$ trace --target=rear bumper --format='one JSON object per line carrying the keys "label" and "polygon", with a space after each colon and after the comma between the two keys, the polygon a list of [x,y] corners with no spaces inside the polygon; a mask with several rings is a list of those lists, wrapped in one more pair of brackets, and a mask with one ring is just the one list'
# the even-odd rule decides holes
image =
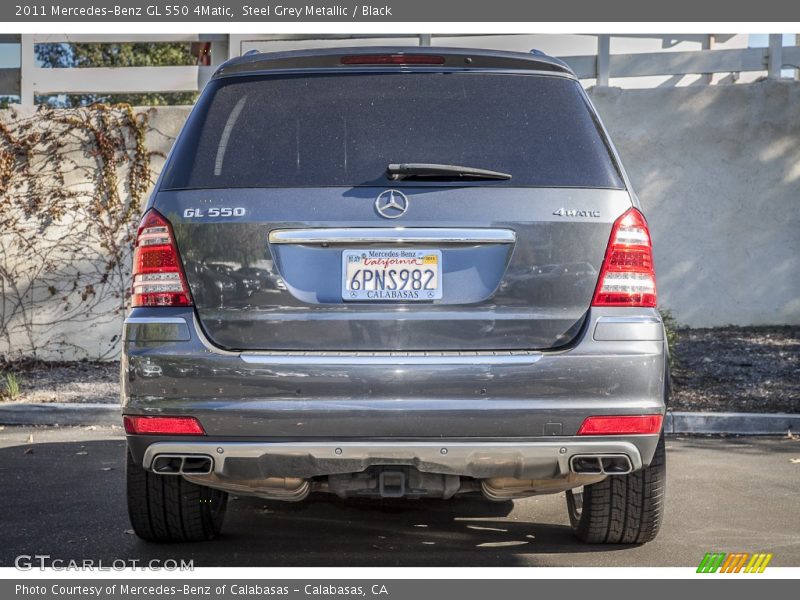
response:
{"label": "rear bumper", "polygon": [[626,456],[633,471],[643,467],[642,454],[652,456],[658,440],[658,435],[641,435],[633,441],[576,438],[554,441],[544,440],[517,442],[468,442],[447,440],[390,442],[371,441],[287,442],[258,442],[162,441],[150,444],[144,450],[141,466],[151,471],[158,456],[201,456],[211,458],[211,473],[224,480],[239,481],[261,480],[270,477],[291,477],[308,478],[339,474],[362,472],[372,466],[409,466],[421,472],[469,477],[478,479],[504,477],[520,479],[547,479],[565,476],[574,471],[572,459],[577,456]]}
{"label": "rear bumper", "polygon": [[[218,350],[206,340],[191,309],[135,309],[127,320],[122,365],[122,405],[124,414],[155,415],[192,415],[200,420],[208,436],[194,440],[130,435],[129,442],[136,459],[142,461],[150,443],[185,444],[212,441],[215,462],[227,463],[215,452],[220,443],[240,450],[253,443],[259,456],[253,464],[292,464],[310,468],[315,462],[359,467],[391,459],[393,452],[413,452],[403,460],[472,472],[493,452],[502,458],[492,464],[493,476],[504,469],[522,472],[548,470],[561,473],[563,457],[551,455],[566,445],[569,458],[573,444],[597,443],[599,439],[574,437],[586,416],[596,415],[663,414],[666,358],[663,328],[655,309],[591,309],[579,339],[569,348],[558,352],[384,353],[240,353]],[[646,435],[604,441],[633,444],[639,454],[631,462],[642,467],[650,463],[655,445]],[[329,445],[348,449],[348,457],[328,457]],[[458,449],[455,454],[428,456],[441,451],[443,440]],[[286,455],[287,443],[301,444],[300,461],[292,451]],[[362,455],[364,441],[379,451]],[[457,457],[463,457],[464,465],[447,467]],[[402,441],[403,448],[389,444]]]}

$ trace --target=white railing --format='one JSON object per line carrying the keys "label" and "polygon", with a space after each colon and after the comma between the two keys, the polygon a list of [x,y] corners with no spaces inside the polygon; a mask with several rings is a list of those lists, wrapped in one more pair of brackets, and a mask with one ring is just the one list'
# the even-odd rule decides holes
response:
{"label": "white railing", "polygon": [[[32,105],[36,96],[66,93],[115,93],[196,91],[201,89],[217,66],[229,58],[240,54],[243,41],[262,40],[273,42],[283,39],[295,42],[303,36],[250,36],[217,34],[129,35],[120,34],[106,35],[93,34],[67,35],[34,34],[30,35],[0,35],[0,43],[20,43],[20,68],[0,68],[0,95],[19,96],[22,104]],[[713,49],[682,51],[610,54],[611,35],[597,35],[597,50],[595,54],[562,57],[582,80],[595,80],[597,86],[607,86],[611,78],[689,75],[693,74],[710,75],[721,73],[765,72],[769,78],[781,78],[784,69],[793,69],[796,79],[800,73],[800,45],[783,47],[781,34],[770,34],[767,48]],[[177,66],[98,68],[44,68],[37,66],[34,52],[36,43],[67,43],[178,42],[206,42],[210,44],[209,66]],[[381,36],[402,38],[405,45],[412,39],[415,45],[431,45],[437,36],[421,35],[417,36]],[[335,36],[336,41],[346,44],[346,39],[367,38],[371,36]],[[480,36],[475,36],[478,48]]]}
{"label": "white railing", "polygon": [[[228,36],[221,34],[177,34],[163,35],[115,34],[111,35],[91,34],[57,35],[36,34],[32,35],[4,36],[1,41],[20,44],[20,69],[0,69],[0,95],[18,95],[23,106],[33,104],[35,96],[68,93],[133,93],[197,91],[203,87],[217,66],[229,58],[228,47]],[[119,43],[124,42],[209,42],[211,48],[209,66],[114,67],[90,68],[44,68],[37,66],[35,56],[35,44],[50,43]]]}
{"label": "white railing", "polygon": [[753,72],[766,70],[769,78],[779,78],[783,69],[788,68],[796,70],[800,67],[800,46],[782,47],[782,34],[770,34],[768,48],[706,49],[693,51],[636,53],[628,54],[609,54],[610,35],[598,35],[598,54],[588,56],[563,57],[581,79],[597,79],[597,85],[607,85],[611,77],[621,78],[634,77]]}

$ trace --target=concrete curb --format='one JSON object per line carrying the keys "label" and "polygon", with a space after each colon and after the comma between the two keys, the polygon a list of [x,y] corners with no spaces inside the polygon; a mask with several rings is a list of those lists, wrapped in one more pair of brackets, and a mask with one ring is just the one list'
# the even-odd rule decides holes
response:
{"label": "concrete curb", "polygon": [[122,425],[121,410],[119,404],[91,403],[0,403],[0,424],[7,425]]}
{"label": "concrete curb", "polygon": [[670,433],[727,434],[760,435],[787,434],[787,431],[800,432],[800,414],[780,413],[733,413],[729,412],[711,413],[668,412],[665,424],[665,432]]}
{"label": "concrete curb", "polygon": [[[714,434],[769,435],[786,434],[789,430],[800,433],[800,414],[778,413],[713,413],[667,412],[664,426],[666,434]],[[121,425],[121,410],[118,404],[90,403],[81,404],[65,403],[0,403],[0,424],[5,425]]]}

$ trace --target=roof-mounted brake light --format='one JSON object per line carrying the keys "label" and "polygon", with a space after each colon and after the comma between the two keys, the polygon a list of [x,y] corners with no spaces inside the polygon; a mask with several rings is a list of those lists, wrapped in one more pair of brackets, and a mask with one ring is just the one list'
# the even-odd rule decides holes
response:
{"label": "roof-mounted brake light", "polygon": [[371,54],[367,55],[353,55],[343,56],[341,59],[341,65],[374,65],[378,66],[383,65],[443,65],[446,59],[442,56],[421,54]]}

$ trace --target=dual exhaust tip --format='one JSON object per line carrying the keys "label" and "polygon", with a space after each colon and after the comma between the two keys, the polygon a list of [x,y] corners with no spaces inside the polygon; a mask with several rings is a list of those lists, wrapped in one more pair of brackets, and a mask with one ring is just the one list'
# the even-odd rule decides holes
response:
{"label": "dual exhaust tip", "polygon": [[633,469],[632,464],[628,456],[623,454],[616,455],[575,455],[570,458],[570,470],[575,473],[580,474],[611,475],[622,475],[631,473]]}
{"label": "dual exhaust tip", "polygon": [[153,459],[152,468],[152,472],[163,475],[207,475],[211,473],[213,469],[213,460],[210,456],[202,455],[178,455],[160,454]]}

